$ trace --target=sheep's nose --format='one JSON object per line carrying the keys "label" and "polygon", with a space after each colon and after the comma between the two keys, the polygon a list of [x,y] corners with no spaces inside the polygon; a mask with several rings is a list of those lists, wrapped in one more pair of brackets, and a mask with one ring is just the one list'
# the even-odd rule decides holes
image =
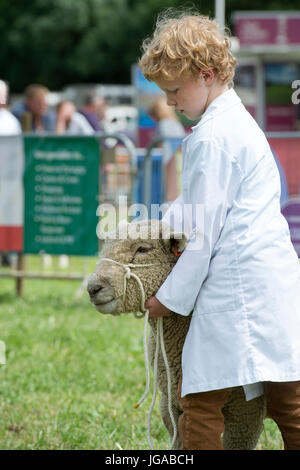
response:
{"label": "sheep's nose", "polygon": [[95,296],[98,293],[104,288],[104,286],[99,279],[94,278],[96,277],[91,276],[88,281],[87,288],[88,293],[91,298]]}
{"label": "sheep's nose", "polygon": [[91,297],[92,297],[103,289],[103,286],[99,285],[100,286],[96,286],[89,288],[88,287],[88,292],[90,296]]}

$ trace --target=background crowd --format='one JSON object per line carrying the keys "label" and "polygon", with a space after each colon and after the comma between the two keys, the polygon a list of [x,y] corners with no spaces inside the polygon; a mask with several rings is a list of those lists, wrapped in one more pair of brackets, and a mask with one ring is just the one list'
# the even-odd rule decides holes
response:
{"label": "background crowd", "polygon": [[103,124],[107,107],[107,103],[102,97],[91,92],[85,95],[81,109],[77,109],[74,103],[69,100],[63,100],[59,102],[55,109],[50,108],[47,100],[47,96],[50,92],[47,87],[37,84],[32,84],[26,87],[24,91],[24,98],[20,101],[16,102],[13,106],[9,107],[9,84],[3,80],[0,80],[0,134],[5,135],[19,134],[23,131],[26,132],[41,133],[45,132],[49,133],[77,135],[91,135],[95,133],[101,133],[104,131]]}

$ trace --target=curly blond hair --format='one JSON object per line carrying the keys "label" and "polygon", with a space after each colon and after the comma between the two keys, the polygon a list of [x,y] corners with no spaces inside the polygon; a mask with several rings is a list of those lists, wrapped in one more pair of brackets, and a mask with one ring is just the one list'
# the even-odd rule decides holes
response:
{"label": "curly blond hair", "polygon": [[145,39],[142,45],[143,54],[139,61],[139,66],[144,76],[150,81],[154,81],[158,79],[173,80],[192,76],[196,78],[201,71],[213,69],[217,77],[222,84],[228,84],[232,83],[237,62],[230,51],[230,42],[229,37],[221,32],[218,24],[215,20],[203,15],[186,13],[171,18],[167,10],[158,17],[155,31],[152,37]]}

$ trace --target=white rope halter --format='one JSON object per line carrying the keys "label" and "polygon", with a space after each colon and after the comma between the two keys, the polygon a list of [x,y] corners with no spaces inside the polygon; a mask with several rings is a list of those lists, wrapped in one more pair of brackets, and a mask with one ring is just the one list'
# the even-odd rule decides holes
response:
{"label": "white rope halter", "polygon": [[[165,349],[163,333],[163,317],[159,317],[157,320],[156,343],[153,372],[154,379],[153,388],[153,395],[151,405],[148,413],[147,428],[147,439],[151,450],[155,450],[152,443],[151,436],[151,422],[152,412],[155,404],[157,393],[157,368],[159,347],[160,345],[166,370],[167,380],[167,388],[168,410],[173,429],[173,435],[170,447],[172,450],[177,436],[177,424],[175,420],[172,408],[171,393],[171,377],[169,365]],[[149,342],[150,334],[147,340],[148,332],[148,324],[149,310],[145,308],[145,293],[142,282],[136,274],[131,271],[131,268],[146,267],[152,266],[157,263],[145,264],[124,264],[109,258],[102,258],[99,263],[103,261],[108,261],[118,265],[125,269],[124,280],[123,300],[125,300],[127,281],[132,277],[136,280],[140,288],[141,294],[141,312],[145,312],[145,314],[138,315],[137,313],[134,314],[136,318],[140,318],[145,317],[143,341],[144,347],[144,354],[146,374],[146,381],[145,390],[141,398],[134,406],[134,408],[138,408],[143,402],[149,393],[150,383],[149,354]]]}

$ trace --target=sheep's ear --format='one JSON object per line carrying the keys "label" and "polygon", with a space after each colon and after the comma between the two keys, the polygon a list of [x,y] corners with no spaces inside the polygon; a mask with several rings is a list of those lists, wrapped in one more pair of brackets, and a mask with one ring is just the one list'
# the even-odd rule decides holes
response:
{"label": "sheep's ear", "polygon": [[164,245],[167,249],[167,250],[172,252],[177,256],[179,256],[184,249],[187,243],[187,237],[185,233],[181,232],[176,232],[167,224],[162,224],[161,236]]}
{"label": "sheep's ear", "polygon": [[185,234],[181,233],[171,233],[169,239],[163,239],[164,246],[166,247],[168,251],[172,252],[175,256],[179,257],[180,255],[183,251],[186,245],[187,241]]}

